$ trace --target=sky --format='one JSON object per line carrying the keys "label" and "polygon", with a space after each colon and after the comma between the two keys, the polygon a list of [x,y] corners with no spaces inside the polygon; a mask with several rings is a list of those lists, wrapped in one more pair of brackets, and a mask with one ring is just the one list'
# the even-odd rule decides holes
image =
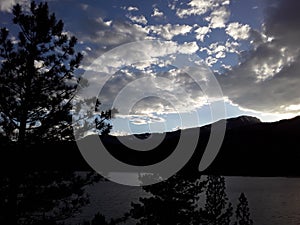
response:
{"label": "sky", "polygon": [[[300,2],[293,0],[166,0],[157,1],[121,0],[106,1],[101,0],[49,0],[48,3],[51,11],[65,23],[65,31],[78,38],[77,50],[82,52],[85,57],[78,74],[85,75],[90,78],[90,93],[98,93],[104,108],[113,106],[120,111],[112,121],[114,135],[124,135],[130,133],[160,132],[199,126],[213,122],[219,119],[247,115],[254,116],[266,122],[294,117],[300,113],[300,77],[298,73],[300,66],[300,47],[299,43],[300,33]],[[0,25],[13,30],[11,20],[11,6],[16,3],[28,6],[28,0],[0,0]],[[192,77],[185,69],[174,66],[179,55],[188,57],[181,59],[197,64],[199,70]],[[209,92],[210,79],[214,80],[214,85],[221,90],[222,96]],[[212,112],[214,104],[220,103],[224,105],[225,115]]]}

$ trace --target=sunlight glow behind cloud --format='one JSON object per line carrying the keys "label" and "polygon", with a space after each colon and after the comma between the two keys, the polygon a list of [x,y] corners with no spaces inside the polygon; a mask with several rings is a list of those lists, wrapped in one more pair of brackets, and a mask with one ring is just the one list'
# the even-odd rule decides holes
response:
{"label": "sunlight glow behind cloud", "polygon": [[[193,0],[162,2],[154,4],[147,2],[133,4],[129,1],[117,2],[87,1],[79,0],[70,6],[70,1],[51,0],[48,5],[65,23],[66,30],[77,37],[80,43],[78,48],[85,56],[84,63],[81,67],[82,71],[98,69],[89,67],[90,63],[104,53],[124,44],[136,41],[153,40],[167,40],[167,46],[140,46],[140,55],[135,55],[129,52],[124,52],[124,58],[112,66],[119,66],[128,60],[136,59],[147,56],[148,60],[136,64],[129,68],[123,68],[114,75],[103,101],[107,100],[125,84],[141,75],[154,76],[158,73],[162,76],[169,79],[170,83],[164,83],[163,87],[166,91],[170,90],[180,92],[180,86],[184,87],[189,95],[188,97],[180,98],[176,104],[180,108],[190,111],[203,107],[203,99],[196,94],[200,94],[189,80],[181,77],[180,72],[168,67],[175,52],[187,54],[197,54],[215,73],[225,95],[229,100],[228,107],[242,113],[253,113],[257,116],[263,118],[273,114],[275,118],[288,117],[300,113],[300,88],[300,80],[299,76],[300,66],[300,47],[299,43],[300,27],[299,1],[287,0],[276,0],[273,4],[266,0],[261,1],[255,0],[251,1]],[[158,117],[152,112],[171,114],[168,104],[161,108],[151,99],[147,99],[140,103],[138,115],[142,118],[141,111],[153,117]],[[16,3],[27,4],[26,0],[2,0],[0,4],[0,17],[1,25],[6,26],[11,6]],[[100,74],[94,81],[93,86],[103,82],[103,78]],[[148,84],[139,84],[135,87],[147,90]],[[169,59],[160,60],[156,57],[169,55]],[[35,62],[38,67],[40,62]]]}

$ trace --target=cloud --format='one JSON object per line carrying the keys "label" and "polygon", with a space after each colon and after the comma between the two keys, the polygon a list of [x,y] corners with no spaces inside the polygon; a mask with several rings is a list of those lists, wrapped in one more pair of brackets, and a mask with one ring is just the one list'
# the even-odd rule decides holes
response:
{"label": "cloud", "polygon": [[185,42],[181,45],[179,47],[179,52],[183,54],[191,54],[196,52],[199,48],[199,47],[195,41],[193,42]]}
{"label": "cloud", "polygon": [[219,62],[217,61],[219,60],[211,56],[208,56],[205,61],[209,67],[212,67],[215,63]]}
{"label": "cloud", "polygon": [[225,52],[223,51],[221,51],[217,53],[215,57],[218,59],[223,58],[227,57],[226,56]]}
{"label": "cloud", "polygon": [[127,23],[126,21],[114,21],[109,23],[109,24],[98,19],[97,21],[99,25],[99,29],[95,29],[95,34],[96,38],[90,39],[90,41],[94,41],[99,44],[104,45],[112,45],[116,46],[125,43],[144,39],[147,34],[146,30],[142,27],[140,25]]}
{"label": "cloud", "polygon": [[227,71],[231,70],[232,68],[232,66],[230,65],[222,64],[221,67],[225,69]]}
{"label": "cloud", "polygon": [[[143,125],[155,123],[162,123],[166,121],[164,117],[154,115],[154,113],[145,113],[145,114],[130,116],[129,114],[128,118],[130,122],[131,123],[135,125]],[[150,101],[145,104],[152,104],[155,102],[150,102]],[[153,110],[151,109],[150,111],[152,112]],[[141,106],[144,107],[145,107],[145,105]]]}
{"label": "cloud", "polygon": [[[206,52],[209,56],[213,56],[216,58],[224,58],[226,55],[226,53],[234,53],[238,54],[240,53],[238,47],[241,45],[237,42],[230,42],[228,39],[224,45],[224,43],[216,42],[212,43],[207,47],[203,47],[199,50],[202,51],[206,51]],[[213,57],[209,57],[209,60],[213,59],[211,58]],[[215,60],[212,61],[215,63]]]}
{"label": "cloud", "polygon": [[89,6],[90,5],[86,4],[82,3],[81,5],[80,3],[82,10],[87,10]]}
{"label": "cloud", "polygon": [[84,42],[94,50],[89,52],[87,56],[85,56],[85,64],[89,64],[96,58],[103,54],[103,53],[120,45],[134,41],[145,40],[148,34],[146,29],[140,25],[136,24],[132,24],[127,21],[116,21],[108,20],[110,21],[105,21],[100,17],[93,19],[88,17],[83,19],[78,22],[85,25],[80,28],[74,27],[74,29],[71,29],[75,35],[80,40]]}
{"label": "cloud", "polygon": [[210,16],[208,17],[206,17],[206,19],[209,23],[209,27],[212,28],[224,28],[226,23],[228,20],[230,15],[230,11],[225,7],[223,6],[211,12]]}
{"label": "cloud", "polygon": [[[205,60],[206,64],[210,67],[211,67],[219,61],[219,59],[225,58],[227,55],[227,53],[231,53],[240,54],[240,52],[239,48],[240,44],[237,42],[227,40],[225,43],[219,42],[215,42],[206,47],[202,47],[198,50],[201,52],[206,52],[208,56]],[[231,66],[229,66],[223,65],[222,67],[226,69],[229,68],[231,68]]]}
{"label": "cloud", "polygon": [[230,0],[226,0],[222,2],[222,5],[229,5],[230,4]]}
{"label": "cloud", "polygon": [[218,77],[225,95],[234,102],[245,108],[265,112],[271,112],[286,113],[291,112],[295,113],[300,111],[296,106],[300,104],[300,81],[299,77],[300,65],[300,47],[299,43],[300,31],[300,15],[298,11],[300,7],[300,2],[291,0],[274,2],[277,4],[270,4],[266,10],[267,14],[263,26],[262,33],[258,39],[258,32],[255,33],[256,36],[253,42],[254,48],[243,57],[239,65],[233,68],[223,76]]}
{"label": "cloud", "polygon": [[239,54],[240,52],[238,48],[240,45],[238,42],[232,41],[234,42],[227,40],[225,44],[226,50],[227,52],[231,53],[235,53]]}
{"label": "cloud", "polygon": [[[127,7],[127,10],[130,11],[136,11],[140,10],[136,7],[134,6],[131,6]],[[126,7],[125,6],[125,8],[126,8]]]}
{"label": "cloud", "polygon": [[196,35],[196,39],[201,41],[202,42],[203,42],[206,35],[211,32],[211,29],[207,26],[202,26],[204,27],[200,27],[195,30]]}
{"label": "cloud", "polygon": [[[183,8],[178,8],[176,11],[176,15],[180,18],[186,18],[187,16],[196,15],[202,15],[218,7],[218,6],[222,5],[223,0],[209,0],[211,1],[203,0],[192,0],[186,5],[189,7],[182,9]],[[171,5],[172,8],[175,9],[175,4]],[[229,1],[225,1],[225,6],[228,2],[229,4]]]}
{"label": "cloud", "polygon": [[209,50],[207,50],[208,55],[218,54],[218,53],[226,51],[226,46],[219,44],[221,43],[216,42],[209,45]]}
{"label": "cloud", "polygon": [[110,26],[106,23],[98,20],[98,25],[99,29],[92,30],[92,33],[86,33],[80,36],[80,39],[92,44],[93,50],[89,55],[90,61],[103,54],[103,53],[120,45],[134,41],[144,40],[147,36],[147,31],[141,26],[137,24],[132,24],[128,22],[124,21],[115,21],[111,22]]}
{"label": "cloud", "polygon": [[299,113],[300,109],[300,104],[296,105],[282,106],[282,108],[283,108],[287,111],[298,111]]}
{"label": "cloud", "polygon": [[135,23],[139,23],[145,25],[148,23],[147,18],[146,20],[145,16],[142,15],[138,16],[127,15],[127,16],[131,21]]}
{"label": "cloud", "polygon": [[247,24],[244,25],[237,22],[233,22],[235,23],[230,23],[225,30],[227,31],[225,32],[235,40],[245,40],[249,38],[250,36],[250,31],[251,29],[249,25]]}
{"label": "cloud", "polygon": [[[92,71],[90,78],[90,85],[84,94],[86,96],[96,96],[99,92],[99,88],[101,88],[100,97],[104,109],[110,108],[114,102],[114,107],[118,109],[120,116],[134,115],[139,118],[139,121],[134,123],[141,123],[141,115],[178,113],[179,112],[190,112],[207,104],[206,97],[198,85],[198,83],[182,70],[167,66],[174,64],[175,60],[182,62],[183,60],[174,57],[174,55],[191,54],[198,50],[199,48],[196,42],[187,42],[180,44],[172,41],[162,42],[156,42],[149,41],[135,43],[134,50],[126,48],[126,46],[112,50],[111,55],[107,55],[99,61],[96,61],[93,67],[87,67],[87,71]],[[202,70],[197,68],[197,74],[200,84],[205,86],[210,72],[204,69]],[[192,62],[193,58],[186,58]],[[161,59],[165,64],[160,62]],[[160,67],[161,63],[164,67]]]}
{"label": "cloud", "polygon": [[[180,70],[173,70],[163,73],[149,74],[142,72],[134,72],[129,68],[126,69],[121,71],[112,78],[103,89],[100,96],[102,100],[103,106],[115,101],[115,108],[117,108],[121,116],[131,115],[131,119],[135,124],[145,122],[143,123],[162,122],[159,118],[150,115],[157,114],[163,115],[164,114],[173,113],[190,112],[208,103],[207,100],[200,88],[194,81],[194,80]],[[143,97],[137,98],[142,94]]]}
{"label": "cloud", "polygon": [[[70,7],[70,1],[62,1],[52,0],[48,2],[50,10],[55,12],[57,18],[62,18],[65,25],[65,29],[78,38],[80,44],[80,48],[84,49],[86,45],[92,49],[92,51],[88,51],[84,59],[83,65],[88,65],[96,58],[108,51],[120,45],[131,42],[143,40],[147,39],[148,33],[143,24],[134,24],[127,20],[123,20],[126,14],[134,13],[135,6],[120,7],[127,11],[125,12],[115,7],[114,10],[121,11],[121,17],[107,14],[107,11],[112,9],[105,9],[101,2],[97,1],[92,1],[78,0]],[[127,9],[130,9],[129,13]]]}
{"label": "cloud", "polygon": [[131,133],[126,131],[119,130],[115,130],[113,129],[110,133],[110,135],[115,136],[126,136],[131,135]]}
{"label": "cloud", "polygon": [[167,23],[169,24],[161,25],[156,25],[148,26],[149,32],[151,32],[160,36],[166,39],[166,40],[170,40],[174,37],[180,35],[184,35],[190,32],[192,32],[191,31],[193,27],[189,25],[184,25],[174,24]]}
{"label": "cloud", "polygon": [[101,61],[102,59],[101,57],[95,60],[94,64],[90,65],[85,69],[97,72],[98,71],[103,71],[107,73],[114,73],[111,69],[122,67],[123,65],[127,65],[137,63],[133,66],[140,70],[143,70],[147,67],[154,63],[158,66],[165,63],[170,64],[173,59],[174,61],[173,54],[191,54],[198,50],[198,46],[196,42],[186,42],[182,44],[172,41],[143,41],[134,43],[137,49],[132,50],[133,43],[129,45],[130,51],[127,45],[120,46],[120,47],[115,49],[107,55],[105,55],[105,61]]}
{"label": "cloud", "polygon": [[153,9],[153,14],[152,12],[151,17],[163,17],[164,15],[164,13],[157,8],[155,6]]}
{"label": "cloud", "polygon": [[29,3],[29,1],[27,0],[1,0],[0,3],[0,11],[9,12],[11,12],[12,8],[12,6],[18,3],[18,4],[25,5],[23,4],[28,5]]}

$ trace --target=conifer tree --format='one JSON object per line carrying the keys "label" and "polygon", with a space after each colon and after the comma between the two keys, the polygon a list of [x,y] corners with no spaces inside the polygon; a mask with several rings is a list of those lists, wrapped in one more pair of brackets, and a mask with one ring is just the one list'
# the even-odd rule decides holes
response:
{"label": "conifer tree", "polygon": [[250,217],[250,211],[248,205],[248,201],[244,193],[241,193],[240,197],[239,198],[239,202],[237,206],[236,212],[236,220],[235,225],[252,225],[253,223],[252,219]]}
{"label": "conifer tree", "polygon": [[[55,221],[69,217],[88,201],[83,190],[85,185],[91,184],[97,177],[94,173],[84,176],[80,176],[72,172],[59,172],[55,171],[24,173],[22,168],[18,167],[21,160],[19,152],[27,150],[29,144],[46,143],[53,141],[62,141],[73,140],[73,129],[71,109],[73,108],[73,101],[79,79],[75,74],[83,56],[75,50],[77,39],[64,30],[64,24],[61,20],[57,20],[55,14],[49,12],[48,4],[44,2],[37,4],[32,0],[29,9],[24,9],[21,5],[17,4],[12,8],[14,29],[1,28],[0,33],[0,129],[8,141],[15,144],[11,154],[13,160],[7,176],[0,176],[1,189],[0,194],[1,201],[0,210],[4,212],[0,218],[0,223],[12,225],[23,224],[34,224],[38,221]],[[112,115],[108,112],[100,112],[97,118],[89,120],[97,130],[106,134],[112,128],[106,121]],[[98,100],[95,107],[99,105]]]}
{"label": "conifer tree", "polygon": [[219,176],[209,175],[207,179],[206,197],[206,201],[204,209],[202,212],[203,224],[216,225],[229,225],[230,223],[233,209],[231,203],[228,203],[228,199],[225,190],[226,189],[225,185],[225,181],[224,177]]}

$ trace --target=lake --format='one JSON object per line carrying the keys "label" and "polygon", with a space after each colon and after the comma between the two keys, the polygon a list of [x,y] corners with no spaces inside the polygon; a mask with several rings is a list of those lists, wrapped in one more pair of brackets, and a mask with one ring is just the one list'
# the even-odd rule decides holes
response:
{"label": "lake", "polygon": [[[248,200],[251,214],[254,224],[263,225],[300,225],[300,178],[284,178],[276,177],[272,178],[250,177],[225,177],[226,183],[226,191],[230,200],[234,206],[237,204],[240,193],[244,192]],[[73,218],[68,220],[72,224],[85,220],[83,219],[90,220],[98,211],[108,218],[120,217],[121,216],[130,209],[130,204],[132,201],[137,202],[139,197],[148,195],[142,189],[141,187],[134,187],[126,186],[109,182],[100,182],[87,188],[87,192],[91,195],[91,203],[87,206],[83,208],[82,212]]]}

